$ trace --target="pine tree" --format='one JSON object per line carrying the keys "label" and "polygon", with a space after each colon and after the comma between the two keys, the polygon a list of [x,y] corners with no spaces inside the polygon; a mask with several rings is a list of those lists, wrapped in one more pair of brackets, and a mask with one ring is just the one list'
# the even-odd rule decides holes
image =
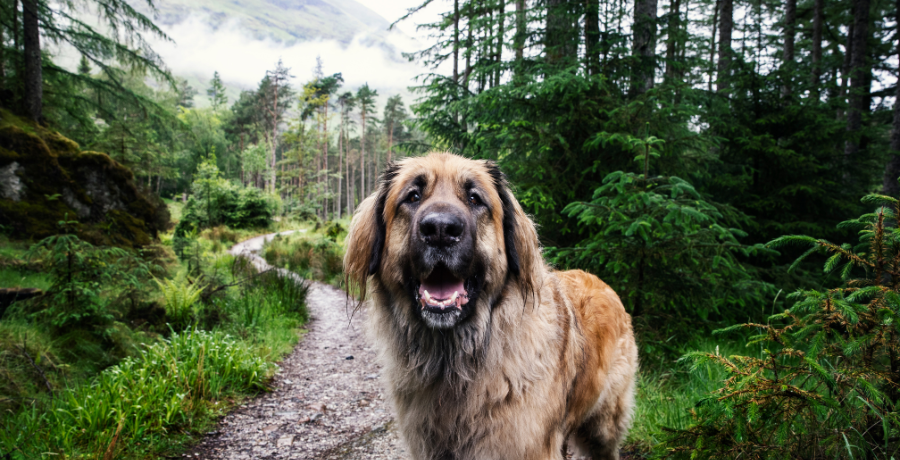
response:
{"label": "pine tree", "polygon": [[225,93],[225,87],[217,70],[215,71],[212,79],[210,80],[209,87],[206,92],[210,102],[210,104],[214,112],[218,113],[219,109],[226,107],[229,99]]}
{"label": "pine tree", "polygon": [[361,140],[360,175],[361,173],[360,186],[360,199],[364,199],[367,196],[366,191],[366,145],[367,123],[367,118],[375,109],[375,99],[378,95],[376,90],[371,89],[367,83],[358,89],[355,98],[356,102],[361,118]]}

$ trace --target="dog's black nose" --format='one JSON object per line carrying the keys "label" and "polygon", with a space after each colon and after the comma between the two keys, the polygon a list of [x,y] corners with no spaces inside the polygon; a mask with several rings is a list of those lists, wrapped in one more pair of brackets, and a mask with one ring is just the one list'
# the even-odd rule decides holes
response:
{"label": "dog's black nose", "polygon": [[431,246],[449,246],[458,242],[465,228],[465,223],[462,218],[451,213],[442,213],[435,212],[427,214],[423,217],[419,224],[419,229],[422,236],[426,243]]}

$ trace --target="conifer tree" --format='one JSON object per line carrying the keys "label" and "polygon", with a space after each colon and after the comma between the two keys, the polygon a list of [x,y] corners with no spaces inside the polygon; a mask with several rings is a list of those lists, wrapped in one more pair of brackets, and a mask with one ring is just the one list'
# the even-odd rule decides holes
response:
{"label": "conifer tree", "polygon": [[366,148],[367,118],[375,109],[375,99],[378,95],[376,90],[371,89],[367,83],[358,89],[355,98],[359,111],[361,119],[361,146],[360,169],[361,176],[360,183],[360,199],[362,200],[367,196],[366,191]]}
{"label": "conifer tree", "polygon": [[225,87],[217,70],[215,71],[213,77],[210,81],[207,93],[213,111],[217,113],[220,109],[225,107],[228,102],[228,98],[225,92]]}

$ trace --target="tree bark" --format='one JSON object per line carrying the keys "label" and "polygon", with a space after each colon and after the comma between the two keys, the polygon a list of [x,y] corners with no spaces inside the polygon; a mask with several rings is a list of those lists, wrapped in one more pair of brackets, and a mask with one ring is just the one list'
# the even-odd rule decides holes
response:
{"label": "tree bark", "polygon": [[360,195],[362,201],[366,196],[366,176],[365,172],[366,168],[365,161],[365,150],[366,128],[366,111],[364,103],[361,108],[362,129],[361,144],[361,148],[360,169],[361,173],[360,188]]}
{"label": "tree bark", "polygon": [[[890,151],[891,155],[886,166],[885,174],[883,180],[883,194],[896,197],[900,194],[900,166],[900,81],[899,79],[896,88],[895,101],[893,109],[893,122],[890,140]],[[900,0],[896,0],[896,13],[895,24],[900,24]],[[897,40],[897,55],[900,59],[900,40]],[[895,33],[895,37],[900,36],[900,29]]]}
{"label": "tree bark", "polygon": [[585,62],[587,71],[589,75],[596,75],[600,73],[600,53],[599,44],[600,40],[599,17],[599,0],[584,0],[585,15],[584,26],[585,54]]}
{"label": "tree bark", "polygon": [[545,37],[545,54],[547,62],[551,64],[558,64],[565,58],[573,56],[577,49],[577,37],[573,37],[573,31],[575,28],[572,20],[569,16],[568,6],[568,0],[547,0],[546,26]]}
{"label": "tree bark", "polygon": [[[856,0],[854,7],[854,17],[852,45],[852,50],[850,60],[850,86],[847,119],[847,131],[853,137],[861,130],[863,112],[868,112],[868,107],[870,84],[870,78],[867,59],[867,47],[870,0]],[[860,151],[860,140],[851,139],[846,142],[844,152],[846,156],[854,156]]]}
{"label": "tree bark", "polygon": [[503,46],[504,42],[505,24],[505,0],[500,0],[499,5],[498,19],[499,31],[497,37],[497,44],[495,56],[495,67],[494,86],[499,86],[501,75],[501,67]]}
{"label": "tree bark", "polygon": [[675,64],[678,53],[678,48],[679,44],[678,40],[681,26],[680,13],[681,0],[673,0],[670,7],[670,21],[668,26],[665,75],[667,79],[674,79],[677,73],[675,69]]}
{"label": "tree bark", "polygon": [[42,117],[42,61],[40,39],[38,5],[36,0],[23,0],[23,32],[24,38],[23,42],[24,48],[24,110],[26,115],[37,123]]}
{"label": "tree bark", "polygon": [[[459,21],[460,17],[459,10],[459,0],[454,0],[454,20],[453,43],[453,73],[452,75],[454,87],[454,104],[459,98],[458,89],[459,75],[458,71],[459,63],[459,49],[460,45],[459,40]],[[454,122],[458,124],[459,118],[458,110],[454,110]]]}
{"label": "tree bark", "polygon": [[712,22],[712,29],[710,43],[709,71],[708,92],[712,93],[713,82],[715,79],[715,63],[716,41],[718,26],[718,16],[722,0],[716,0]]}
{"label": "tree bark", "polygon": [[815,0],[814,11],[812,46],[812,63],[811,90],[818,98],[818,93],[819,79],[821,74],[822,48],[823,19],[824,15],[824,0]]}
{"label": "tree bark", "polygon": [[637,95],[642,94],[653,87],[655,68],[656,29],[658,0],[636,0],[634,7],[633,42],[633,54],[637,60],[637,64],[633,70],[632,93]]}
{"label": "tree bark", "polygon": [[796,0],[787,0],[785,7],[784,26],[784,34],[782,71],[783,77],[782,97],[787,97],[792,94],[791,79],[794,58],[796,14]]}
{"label": "tree bark", "polygon": [[733,20],[733,0],[721,0],[719,12],[719,50],[717,70],[717,92],[721,92],[729,89],[730,64],[730,60],[732,52],[731,44],[732,40]]}
{"label": "tree bark", "polygon": [[524,50],[527,33],[527,26],[525,0],[516,0],[516,14],[515,18],[516,24],[516,30],[514,38],[515,56],[515,72],[518,76],[522,71],[521,67],[524,56]]}

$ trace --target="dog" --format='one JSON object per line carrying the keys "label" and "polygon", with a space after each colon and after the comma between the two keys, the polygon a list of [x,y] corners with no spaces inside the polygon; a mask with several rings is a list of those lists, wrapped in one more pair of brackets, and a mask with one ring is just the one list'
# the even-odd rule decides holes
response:
{"label": "dog", "polygon": [[348,285],[370,298],[367,325],[383,367],[382,378],[396,413],[399,430],[415,460],[564,459],[569,440],[581,454],[594,459],[619,459],[619,447],[631,423],[638,358],[630,317],[616,293],[597,277],[582,271],[555,271],[544,262],[535,226],[513,196],[506,179],[496,164],[445,153],[403,159],[388,166],[380,176],[377,190],[361,203],[351,222],[345,248],[344,267]]}

